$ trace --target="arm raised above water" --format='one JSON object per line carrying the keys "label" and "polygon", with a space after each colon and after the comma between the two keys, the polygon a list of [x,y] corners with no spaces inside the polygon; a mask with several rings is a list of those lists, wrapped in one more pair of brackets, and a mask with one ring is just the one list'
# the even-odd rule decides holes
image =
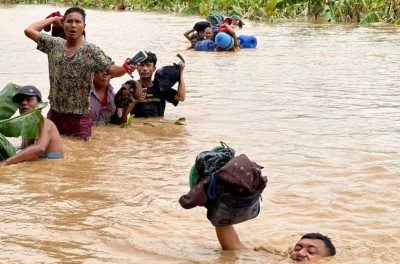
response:
{"label": "arm raised above water", "polygon": [[40,20],[33,23],[24,30],[25,35],[29,38],[38,43],[38,39],[41,31],[48,26],[53,24],[54,25],[58,27],[63,27],[62,21],[63,17],[56,16],[54,17],[50,17],[43,20]]}
{"label": "arm raised above water", "polygon": [[240,241],[239,237],[236,232],[236,231],[233,226],[234,225],[228,225],[226,226],[216,226],[215,228],[217,237],[221,246],[223,250],[236,250],[247,249],[247,247]]}

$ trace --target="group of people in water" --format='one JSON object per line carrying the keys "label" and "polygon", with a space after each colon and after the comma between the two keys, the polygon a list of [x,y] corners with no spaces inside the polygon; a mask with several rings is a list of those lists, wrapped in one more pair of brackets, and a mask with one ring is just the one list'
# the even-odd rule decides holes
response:
{"label": "group of people in water", "polygon": [[[146,51],[147,58],[136,65],[129,64],[131,58],[127,58],[123,65],[117,65],[98,47],[85,40],[85,22],[86,14],[84,10],[78,7],[72,7],[65,12],[64,16],[52,14],[45,19],[35,22],[25,29],[25,35],[36,43],[38,49],[48,55],[50,87],[49,95],[50,109],[43,125],[39,125],[39,135],[36,141],[29,140],[31,144],[22,144],[22,151],[0,163],[0,166],[10,165],[20,162],[32,160],[39,157],[63,158],[63,150],[60,135],[70,136],[85,141],[89,140],[92,134],[92,126],[98,125],[126,123],[129,114],[139,117],[163,117],[167,101],[176,106],[179,102],[185,100],[186,89],[183,74],[185,63],[180,60],[180,78],[177,90],[173,89],[161,90],[158,85],[154,85],[152,78],[156,68],[157,58],[156,54]],[[139,95],[135,98],[130,96],[131,100],[129,104],[123,108],[117,108],[114,98],[115,93],[110,82],[111,77],[119,77],[125,74],[131,75],[136,69],[141,79],[124,82],[120,90],[135,88]],[[20,114],[34,110],[42,98],[40,90],[34,86],[30,85],[22,87],[18,93],[14,96],[13,101],[18,104]],[[54,37],[42,31],[51,25],[54,31],[60,33],[59,28],[63,29],[61,37]],[[57,151],[58,155],[46,155]]]}
{"label": "group of people in water", "polygon": [[[34,160],[39,157],[56,159],[63,158],[64,151],[60,135],[70,136],[86,141],[90,139],[93,125],[102,125],[111,123],[118,124],[125,123],[129,114],[139,117],[162,117],[164,113],[166,102],[176,105],[185,99],[186,88],[183,73],[185,66],[183,61],[179,62],[180,76],[177,90],[173,89],[160,89],[153,81],[153,74],[156,68],[157,58],[155,53],[146,52],[147,58],[143,61],[136,65],[130,64],[130,58],[126,59],[123,65],[116,65],[99,47],[86,41],[84,37],[86,12],[80,7],[70,7],[63,16],[59,15],[52,15],[43,20],[36,21],[25,29],[25,35],[37,44],[37,49],[48,55],[50,86],[49,97],[50,109],[43,123],[39,123],[39,135],[37,139],[31,140],[23,139],[21,151],[0,163],[0,167],[26,161]],[[295,261],[311,260],[323,257],[335,255],[336,251],[329,237],[316,233],[310,233],[301,237],[290,254],[290,258]],[[36,86],[28,85],[21,88],[12,99],[19,107],[19,111],[21,115],[34,110],[42,100],[41,92]],[[135,90],[135,94],[124,108],[119,108],[115,102],[115,93],[110,83],[111,77],[119,77],[125,74],[131,75],[136,69],[140,75],[140,80],[130,80],[124,83],[120,90]],[[216,234],[223,250],[238,250],[247,248],[240,240],[233,225],[215,226]],[[239,17],[235,16],[220,21],[215,16],[219,28],[228,32],[235,38],[235,28],[243,25]],[[204,31],[191,29],[184,34],[192,42],[195,36],[196,41],[213,38],[213,27],[205,27]],[[50,26],[63,29],[64,37],[54,37],[42,31]]]}
{"label": "group of people in water", "polygon": [[[244,24],[241,18],[237,15],[233,15],[225,18],[220,15],[211,15],[206,17],[206,21],[201,21],[196,23],[193,28],[188,30],[183,34],[186,39],[190,41],[190,47],[187,49],[195,49],[196,43],[202,41],[206,40],[210,40],[217,44],[215,47],[215,51],[237,51],[240,49],[239,42],[237,37],[236,30],[242,28]],[[226,46],[218,45],[218,42],[216,42],[216,37],[220,32],[227,34],[232,38],[233,42],[231,46]]]}

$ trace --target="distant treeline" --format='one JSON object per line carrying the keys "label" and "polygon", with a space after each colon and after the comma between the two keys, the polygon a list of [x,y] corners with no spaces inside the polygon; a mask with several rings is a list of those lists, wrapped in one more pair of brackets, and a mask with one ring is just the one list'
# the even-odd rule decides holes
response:
{"label": "distant treeline", "polygon": [[83,7],[137,11],[152,11],[169,12],[198,15],[221,14],[225,16],[236,14],[245,19],[257,21],[267,21],[272,22],[286,20],[293,20],[301,18],[320,19],[331,22],[340,22],[359,23],[362,25],[367,25],[374,22],[383,22],[398,25],[400,26],[400,0],[0,0],[0,3],[23,4],[52,4],[69,6],[78,5]]}

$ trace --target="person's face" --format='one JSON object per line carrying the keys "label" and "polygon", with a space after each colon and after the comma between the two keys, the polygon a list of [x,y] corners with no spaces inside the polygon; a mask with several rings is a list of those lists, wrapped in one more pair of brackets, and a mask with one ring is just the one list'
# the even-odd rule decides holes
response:
{"label": "person's face", "polygon": [[237,18],[233,19],[232,20],[232,25],[238,25],[239,19]]}
{"label": "person's face", "polygon": [[205,38],[208,39],[213,39],[213,32],[211,28],[207,28],[205,31]]}
{"label": "person's face", "polygon": [[112,76],[107,73],[96,73],[94,77],[94,83],[95,87],[104,87],[108,85],[110,81],[111,77]]}
{"label": "person's face", "polygon": [[25,96],[19,104],[19,112],[22,116],[24,114],[32,111],[35,110],[39,102],[38,103],[38,98],[35,96]]}
{"label": "person's face", "polygon": [[140,78],[151,78],[153,73],[155,69],[155,67],[153,63],[151,62],[142,62],[137,65],[137,70],[139,74]]}
{"label": "person's face", "polygon": [[191,39],[191,48],[194,48],[197,42],[197,39]]}
{"label": "person's face", "polygon": [[199,31],[198,34],[201,39],[204,39],[205,34],[204,31]]}
{"label": "person's face", "polygon": [[295,246],[293,252],[291,252],[290,257],[293,260],[297,262],[304,261],[308,261],[327,256],[327,251],[325,247],[325,245],[323,241],[319,239],[301,239]]}
{"label": "person's face", "polygon": [[64,26],[64,31],[68,40],[68,38],[76,39],[81,38],[84,30],[85,28],[85,23],[82,16],[79,12],[72,12],[65,17]]}

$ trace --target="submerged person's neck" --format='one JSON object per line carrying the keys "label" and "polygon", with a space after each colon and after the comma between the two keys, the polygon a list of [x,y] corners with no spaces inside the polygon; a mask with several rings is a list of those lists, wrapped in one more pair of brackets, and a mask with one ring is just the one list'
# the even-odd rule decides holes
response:
{"label": "submerged person's neck", "polygon": [[145,87],[150,87],[152,86],[152,82],[151,78],[141,78],[140,80]]}

